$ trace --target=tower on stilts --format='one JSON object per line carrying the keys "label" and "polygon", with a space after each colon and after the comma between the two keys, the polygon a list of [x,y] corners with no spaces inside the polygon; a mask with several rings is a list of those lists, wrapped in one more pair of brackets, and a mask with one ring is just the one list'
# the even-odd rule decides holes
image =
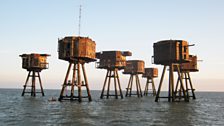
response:
{"label": "tower on stilts", "polygon": [[[27,78],[23,89],[22,95],[23,97],[26,93],[30,93],[32,97],[33,95],[35,98],[36,94],[37,93],[41,93],[43,97],[45,95],[44,92],[42,83],[40,75],[40,73],[43,69],[47,69],[49,68],[49,64],[47,62],[47,57],[51,55],[47,54],[42,54],[32,53],[30,54],[23,54],[19,56],[22,58],[22,68],[27,70],[28,72]],[[40,87],[40,91],[37,91],[36,88],[36,77],[39,81]],[[30,77],[31,79],[31,83],[29,83]]]}
{"label": "tower on stilts", "polygon": [[[130,76],[127,88],[126,89],[126,95],[124,96],[128,97],[127,96],[131,97],[131,95],[138,95],[136,96],[141,97],[143,96],[142,93],[139,77],[139,76],[137,75],[145,73],[144,72],[144,61],[140,60],[130,60],[126,62],[126,64],[123,74],[126,74],[130,75]],[[135,83],[136,85],[136,92],[134,93],[132,89],[133,89],[133,84]]]}
{"label": "tower on stilts", "polygon": [[[75,36],[69,36],[58,40],[58,49],[59,59],[64,60],[69,62],[69,64],[64,81],[62,85],[62,87],[60,95],[58,100],[60,101],[65,100],[78,100],[80,103],[82,100],[82,98],[86,98],[90,101],[92,100],[90,92],[89,85],[85,68],[85,64],[87,63],[96,61],[95,56],[95,46],[96,46],[95,42],[91,39],[87,37]],[[84,95],[83,97],[84,92],[82,92],[82,87],[85,87],[86,91],[85,97]],[[69,75],[72,71],[71,80],[69,80]]]}
{"label": "tower on stilts", "polygon": [[[188,102],[189,100],[189,98],[187,94],[186,88],[184,87],[183,78],[181,75],[181,70],[180,66],[182,63],[186,63],[189,62],[189,46],[187,41],[181,40],[163,40],[165,41],[160,41],[156,43],[155,42],[153,46],[154,48],[154,57],[153,55],[154,60],[154,64],[159,64],[164,66],[163,69],[162,75],[160,81],[156,96],[155,101],[156,102],[158,102],[160,98],[167,98],[169,102],[173,102],[179,100],[175,93],[174,76],[174,68],[176,69],[180,84],[180,90],[181,90],[183,95],[182,96],[184,100]],[[160,96],[160,93],[164,78],[167,67],[169,67],[169,73],[168,92],[168,96]]]}
{"label": "tower on stilts", "polygon": [[[149,95],[156,96],[156,90],[154,81],[155,80],[153,79],[158,77],[158,69],[156,68],[145,68],[145,71],[143,75],[142,76],[142,77],[147,79],[146,82],[144,93],[145,96]],[[151,88],[150,90],[150,86],[151,84]]]}
{"label": "tower on stilts", "polygon": [[[103,87],[100,98],[103,99],[105,95],[107,99],[111,96],[114,96],[117,100],[119,96],[122,98],[123,98],[123,95],[121,87],[120,82],[118,71],[124,69],[124,68],[126,65],[126,56],[130,56],[132,55],[131,52],[127,51],[102,51],[104,52],[100,52],[96,53],[96,56],[98,60],[99,58],[99,62],[97,62],[97,66],[95,66],[99,69],[106,69],[107,71]],[[111,78],[113,82],[114,80],[114,89],[115,93],[112,94],[110,91],[112,86],[111,83]],[[116,89],[118,88],[119,90]]]}

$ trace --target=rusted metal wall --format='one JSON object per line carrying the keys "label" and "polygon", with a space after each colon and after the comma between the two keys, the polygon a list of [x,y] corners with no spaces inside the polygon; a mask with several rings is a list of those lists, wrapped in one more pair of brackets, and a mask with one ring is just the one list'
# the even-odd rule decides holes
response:
{"label": "rusted metal wall", "polygon": [[144,72],[144,66],[145,68],[144,64],[145,65],[144,61],[140,60],[130,60],[126,62],[126,65],[123,73],[126,74],[143,74]]}
{"label": "rusted metal wall", "polygon": [[154,78],[158,77],[158,68],[145,68],[145,74],[144,72],[143,77],[150,78]]}
{"label": "rusted metal wall", "polygon": [[[189,62],[185,63],[182,63],[180,66],[182,71],[196,72],[200,70],[198,69],[197,64],[197,56],[189,55]],[[178,71],[176,70],[178,69],[174,68],[175,71]]]}
{"label": "rusted metal wall", "polygon": [[94,41],[87,37],[78,37],[73,36],[69,37],[66,37],[62,39],[58,40],[58,51],[59,59],[60,59],[64,60],[69,61],[75,58],[81,58],[85,60],[94,60],[96,58],[95,55],[95,51],[96,45]]}
{"label": "rusted metal wall", "polygon": [[163,40],[165,41],[160,41],[156,43],[155,42],[153,46],[154,48],[154,63],[156,64],[160,64],[164,65],[172,63],[176,63],[187,62],[189,59],[189,53],[188,42],[181,40]]}
{"label": "rusted metal wall", "polygon": [[121,51],[102,51],[104,52],[100,52],[96,53],[96,58],[100,59],[97,66],[99,68],[103,68],[107,69],[108,68],[122,68],[120,69],[124,68],[125,65],[126,67],[126,56],[130,56],[131,54],[131,52],[127,51],[123,52]]}
{"label": "rusted metal wall", "polygon": [[37,69],[41,70],[43,69],[47,69],[48,67],[47,56],[51,56],[47,54],[39,54],[33,53],[31,54],[23,54],[19,56],[22,58],[22,68],[29,70],[33,69],[33,70]]}

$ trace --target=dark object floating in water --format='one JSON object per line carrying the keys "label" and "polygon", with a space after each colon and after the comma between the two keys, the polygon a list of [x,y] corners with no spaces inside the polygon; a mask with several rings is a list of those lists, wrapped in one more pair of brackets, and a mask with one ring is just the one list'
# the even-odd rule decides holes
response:
{"label": "dark object floating in water", "polygon": [[52,98],[48,99],[49,102],[53,102],[58,100],[57,99],[53,97],[51,97]]}

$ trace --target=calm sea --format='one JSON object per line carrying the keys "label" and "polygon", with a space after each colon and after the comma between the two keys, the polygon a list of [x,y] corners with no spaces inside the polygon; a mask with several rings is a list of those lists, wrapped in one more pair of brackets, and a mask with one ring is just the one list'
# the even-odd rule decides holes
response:
{"label": "calm sea", "polygon": [[154,102],[154,97],[150,96],[139,98],[135,97],[135,96],[117,100],[113,98],[107,99],[99,99],[100,91],[91,91],[93,102],[87,102],[78,103],[77,101],[69,102],[71,101],[59,102],[51,102],[47,101],[52,97],[58,98],[60,90],[45,90],[45,97],[40,96],[34,97],[27,96],[21,97],[22,89],[0,89],[0,125],[20,125],[24,126],[47,125],[57,125],[92,126],[102,126],[106,125],[111,126],[137,126],[156,125],[185,126],[198,125],[203,126],[212,125],[224,125],[224,93],[210,92],[196,92],[197,100],[191,100],[189,103],[183,102],[168,103],[167,100],[163,99],[158,103]]}

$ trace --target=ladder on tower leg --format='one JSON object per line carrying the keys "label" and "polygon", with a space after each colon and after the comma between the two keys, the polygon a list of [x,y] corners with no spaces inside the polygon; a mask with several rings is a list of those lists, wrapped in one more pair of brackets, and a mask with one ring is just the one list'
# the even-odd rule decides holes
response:
{"label": "ladder on tower leg", "polygon": [[[192,80],[191,82],[190,72],[188,71],[183,71],[185,72],[181,72],[181,74],[182,78],[185,83],[185,88],[186,88],[185,92],[186,92],[188,97],[191,98],[192,96],[192,99],[196,99],[195,92],[194,94],[195,89],[193,87]],[[180,78],[178,78],[176,86],[175,92],[177,96],[178,98],[179,96],[179,99],[183,98],[182,93],[181,94],[182,90],[179,89],[179,86]]]}

